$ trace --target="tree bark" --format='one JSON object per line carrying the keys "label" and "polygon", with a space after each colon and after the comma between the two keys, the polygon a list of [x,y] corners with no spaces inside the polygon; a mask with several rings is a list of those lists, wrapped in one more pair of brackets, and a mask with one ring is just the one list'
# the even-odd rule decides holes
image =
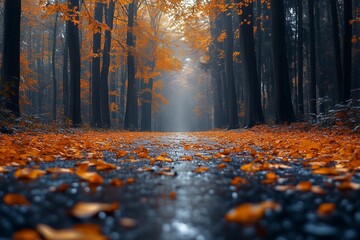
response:
{"label": "tree bark", "polygon": [[288,69],[288,65],[286,49],[285,34],[285,19],[284,4],[282,0],[271,0],[272,26],[272,46],[273,68],[274,75],[275,81],[275,89],[276,111],[276,123],[292,122],[296,120],[292,104],[291,95],[290,83]]}
{"label": "tree bark", "polygon": [[297,21],[298,39],[297,51],[298,57],[298,82],[297,91],[298,89],[297,96],[298,110],[299,118],[303,120],[304,114],[304,108],[303,87],[303,76],[304,78],[303,69],[304,64],[303,41],[303,1],[301,0],[297,0],[298,12],[297,11],[298,23]]}
{"label": "tree bark", "polygon": [[56,121],[57,113],[57,88],[56,69],[56,65],[55,61],[56,55],[56,48],[57,40],[56,42],[57,37],[57,33],[58,17],[58,13],[56,13],[54,27],[53,40],[52,59],[52,66],[53,84],[53,111],[52,113],[53,121]]}
{"label": "tree bark", "polygon": [[[97,26],[94,30],[93,41],[93,53],[91,71],[92,69],[91,84],[91,110],[92,108],[91,115],[91,127],[102,127],[101,109],[100,104],[101,74],[100,70],[101,64],[101,26]],[[103,3],[99,2],[95,2],[94,19],[98,23],[103,23]]]}
{"label": "tree bark", "polygon": [[[70,116],[72,123],[74,127],[79,127],[81,124],[81,113],[80,82],[80,69],[81,65],[80,58],[80,50],[79,29],[77,24],[70,20],[67,20],[67,32],[70,66]],[[68,0],[69,8],[74,16],[74,20],[79,20],[79,14],[78,16],[79,6],[79,0]]]}
{"label": "tree bark", "polygon": [[335,54],[336,68],[336,99],[337,103],[344,102],[344,98],[343,93],[344,95],[343,75],[343,71],[341,57],[340,41],[339,30],[339,25],[337,7],[337,3],[336,5],[337,0],[330,0],[331,11],[333,40],[334,50]]}
{"label": "tree bark", "polygon": [[344,53],[343,54],[344,79],[344,83],[343,102],[350,99],[351,97],[351,93],[352,71],[352,26],[351,22],[352,18],[352,0],[344,0],[344,30],[343,49]]}
{"label": "tree bark", "polygon": [[128,21],[127,40],[128,54],[127,58],[128,68],[128,84],[127,95],[126,108],[125,117],[124,128],[130,130],[134,130],[138,129],[138,114],[137,93],[135,75],[136,72],[135,67],[135,59],[134,55],[135,45],[134,34],[133,30],[136,7],[134,1],[129,4],[128,11]]}
{"label": "tree bark", "polygon": [[109,100],[108,79],[110,63],[111,36],[111,31],[113,27],[113,23],[115,3],[113,0],[111,0],[108,7],[106,8],[105,15],[106,23],[110,29],[105,31],[105,38],[103,54],[103,62],[101,72],[101,86],[100,90],[101,110],[102,123],[104,128],[110,128],[111,124],[110,117]]}
{"label": "tree bark", "polygon": [[[228,102],[228,124],[227,129],[234,129],[239,128],[238,117],[237,102],[235,84],[234,70],[233,61],[233,57],[234,41],[232,21],[232,10],[228,9],[223,15],[223,20],[224,28],[226,33],[226,37],[224,41],[225,65],[225,71],[227,92]],[[227,0],[226,3],[230,5],[230,0]]]}
{"label": "tree bark", "polygon": [[[242,15],[240,15],[240,42],[241,56],[242,56],[245,75],[245,85],[246,99],[245,103],[246,121],[246,127],[251,127],[257,124],[260,124],[264,122],[264,117],[261,104],[261,91],[260,84],[257,72],[257,65],[253,32],[253,3],[249,3],[241,8],[242,12]],[[240,0],[236,0],[237,3],[240,3]]]}
{"label": "tree bark", "polygon": [[21,11],[21,0],[5,0],[4,23],[5,21],[4,38],[2,77],[2,87],[1,91],[4,98],[5,103],[5,107],[13,114],[17,117],[20,117],[19,95],[20,75],[20,33]]}
{"label": "tree bark", "polygon": [[317,104],[316,89],[317,84],[316,63],[316,58],[315,37],[315,31],[314,10],[314,0],[309,0],[308,3],[309,26],[310,44],[310,119],[315,120],[317,116]]}

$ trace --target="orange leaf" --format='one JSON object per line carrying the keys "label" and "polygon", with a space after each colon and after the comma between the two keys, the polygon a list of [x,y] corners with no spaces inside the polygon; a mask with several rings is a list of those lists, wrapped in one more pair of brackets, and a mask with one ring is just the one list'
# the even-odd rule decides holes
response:
{"label": "orange leaf", "polygon": [[94,172],[85,172],[77,171],[76,174],[79,177],[83,180],[90,182],[88,183],[97,184],[102,184],[104,181],[102,177],[98,174]]}
{"label": "orange leaf", "polygon": [[217,166],[218,169],[223,169],[227,167],[227,165],[223,163],[222,163],[218,165]]}
{"label": "orange leaf", "polygon": [[134,219],[130,218],[121,218],[119,221],[120,225],[125,228],[134,228],[136,225],[136,221]]}
{"label": "orange leaf", "polygon": [[108,163],[102,160],[97,160],[95,164],[96,164],[96,170],[100,171],[105,170],[119,169],[118,168],[116,165]]}
{"label": "orange leaf", "polygon": [[116,157],[118,158],[125,157],[128,153],[129,152],[124,150],[120,150],[116,153]]}
{"label": "orange leaf", "polygon": [[24,196],[20,194],[9,193],[5,195],[3,199],[3,202],[8,205],[30,205],[30,203]]}
{"label": "orange leaf", "polygon": [[318,207],[317,212],[320,215],[325,216],[329,215],[335,211],[336,207],[334,203],[324,203],[322,204]]}
{"label": "orange leaf", "polygon": [[248,182],[246,180],[242,178],[237,176],[238,177],[234,177],[231,181],[231,185],[235,186],[246,183]]}
{"label": "orange leaf", "polygon": [[280,209],[280,205],[271,201],[266,201],[259,204],[245,203],[238,206],[234,209],[230,210],[225,216],[225,219],[230,222],[235,222],[243,224],[249,224],[247,225],[255,224],[260,221],[264,214],[267,209],[277,210]]}
{"label": "orange leaf", "polygon": [[39,169],[35,169],[23,168],[25,169],[20,169],[16,171],[15,170],[14,176],[19,179],[23,179],[32,180],[36,179],[44,175],[45,173],[45,171]]}
{"label": "orange leaf", "polygon": [[94,203],[78,202],[71,210],[71,215],[75,217],[82,218],[86,218],[91,217],[102,211],[107,212],[113,212],[119,208],[119,204],[117,203],[108,204],[102,203]]}
{"label": "orange leaf", "polygon": [[313,172],[313,174],[331,175],[334,175],[335,176],[339,174],[339,172],[332,168],[317,168],[319,169],[315,169]]}
{"label": "orange leaf", "polygon": [[207,172],[209,169],[207,167],[201,166],[196,169],[195,170],[196,174],[197,173]]}
{"label": "orange leaf", "polygon": [[50,240],[85,240],[89,239],[98,240],[103,240],[107,239],[106,237],[102,235],[98,229],[99,228],[95,228],[91,225],[88,225],[91,227],[83,228],[76,228],[76,227],[68,229],[56,230],[52,228],[49,226],[42,224],[40,224],[36,226],[38,231],[45,239]]}
{"label": "orange leaf", "polygon": [[12,237],[13,240],[39,240],[41,239],[39,234],[34,230],[30,229],[24,229],[14,233]]}
{"label": "orange leaf", "polygon": [[109,184],[113,186],[117,186],[120,187],[124,186],[124,182],[119,179],[112,179]]}
{"label": "orange leaf", "polygon": [[301,181],[303,182],[299,182],[297,186],[295,188],[296,190],[301,191],[311,191],[311,187],[312,187],[311,183],[307,181]]}

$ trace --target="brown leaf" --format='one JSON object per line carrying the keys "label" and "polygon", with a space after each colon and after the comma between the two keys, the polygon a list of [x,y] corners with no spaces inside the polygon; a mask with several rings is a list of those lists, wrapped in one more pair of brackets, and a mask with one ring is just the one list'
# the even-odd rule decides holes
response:
{"label": "brown leaf", "polygon": [[237,176],[238,177],[234,177],[231,181],[231,185],[235,186],[239,186],[238,185],[247,183],[247,180],[246,180],[242,178]]}
{"label": "brown leaf", "polygon": [[319,169],[315,169],[313,172],[313,174],[331,175],[335,175],[333,176],[339,175],[339,172],[336,170],[332,168],[317,168]]}
{"label": "brown leaf", "polygon": [[121,218],[119,221],[120,225],[125,228],[134,228],[136,225],[136,221],[134,219],[130,218]]}
{"label": "brown leaf", "polygon": [[86,228],[72,228],[68,229],[56,230],[52,228],[49,226],[43,224],[39,224],[38,226],[37,224],[37,229],[44,238],[48,240],[106,240],[107,238],[100,233],[98,229],[99,228],[95,228],[91,225],[85,229]]}
{"label": "brown leaf", "polygon": [[322,216],[325,216],[329,215],[335,211],[336,207],[334,203],[324,203],[320,205],[317,210],[317,213]]}
{"label": "brown leaf", "polygon": [[12,237],[13,240],[41,240],[41,238],[39,234],[34,230],[30,229],[24,229],[14,233]]}
{"label": "brown leaf", "polygon": [[109,184],[113,186],[117,186],[120,187],[124,186],[124,182],[119,179],[112,179]]}
{"label": "brown leaf", "polygon": [[107,170],[118,169],[119,167],[113,164],[108,163],[102,160],[97,160],[95,164],[96,166],[96,170],[100,171]]}
{"label": "brown leaf", "polygon": [[128,153],[129,152],[124,150],[120,150],[116,153],[116,157],[118,158],[125,157]]}
{"label": "brown leaf", "polygon": [[30,203],[24,196],[20,194],[8,193],[3,198],[3,202],[6,204],[11,206],[16,205],[30,205]]}
{"label": "brown leaf", "polygon": [[201,166],[196,169],[195,170],[196,173],[200,173],[209,171],[209,168],[202,166]]}
{"label": "brown leaf", "polygon": [[260,221],[264,214],[267,209],[277,210],[280,209],[280,205],[274,202],[270,201],[266,201],[258,204],[248,203],[246,203],[242,204],[231,210],[225,215],[225,219],[230,222],[236,222],[238,223],[250,225],[255,224]]}
{"label": "brown leaf", "polygon": [[113,212],[119,208],[119,204],[117,203],[108,204],[102,203],[93,203],[79,202],[72,208],[71,213],[72,216],[80,218],[86,218],[91,217],[102,211],[107,212]]}
{"label": "brown leaf", "polygon": [[296,185],[295,189],[299,191],[311,191],[312,184],[310,183],[312,182],[306,181],[301,181],[303,182],[299,182],[298,185]]}
{"label": "brown leaf", "polygon": [[20,169],[16,171],[15,170],[14,176],[19,179],[32,180],[34,180],[44,175],[45,173],[45,171],[38,169],[22,168],[24,169]]}
{"label": "brown leaf", "polygon": [[76,175],[83,180],[90,182],[88,183],[97,184],[103,184],[104,180],[103,179],[100,175],[95,172],[86,172],[78,171],[77,170]]}

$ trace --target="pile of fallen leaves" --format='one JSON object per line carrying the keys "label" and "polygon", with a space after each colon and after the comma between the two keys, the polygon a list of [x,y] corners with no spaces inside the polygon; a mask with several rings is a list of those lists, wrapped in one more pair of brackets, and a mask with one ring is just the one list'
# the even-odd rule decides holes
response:
{"label": "pile of fallen leaves", "polygon": [[[306,181],[300,182],[296,185],[284,185],[278,184],[281,178],[274,171],[278,169],[286,169],[291,168],[291,162],[298,162],[316,174],[324,175],[332,179],[340,190],[355,190],[360,189],[360,184],[351,181],[352,175],[360,169],[360,135],[342,128],[303,131],[304,126],[300,124],[278,127],[258,126],[248,130],[205,132],[187,134],[197,140],[193,142],[180,142],[186,154],[176,159],[171,158],[165,151],[157,155],[141,145],[137,145],[138,140],[149,140],[161,150],[171,146],[158,140],[172,133],[138,133],[126,132],[79,130],[63,133],[56,132],[50,133],[21,132],[13,135],[0,134],[0,174],[13,174],[16,179],[35,180],[47,174],[55,176],[59,174],[72,174],[77,176],[79,180],[86,181],[90,184],[100,185],[105,184],[100,171],[114,170],[119,169],[118,165],[104,161],[103,154],[107,152],[124,162],[135,162],[147,160],[149,165],[179,161],[191,162],[195,159],[208,162],[214,159],[222,159],[222,163],[216,166],[217,170],[226,169],[228,163],[242,157],[252,160],[241,165],[240,170],[253,175],[261,171],[267,172],[261,184],[273,184],[276,191],[295,191],[312,192],[316,194],[324,194],[325,190]],[[56,230],[46,225],[39,224],[36,230],[23,230],[15,234],[14,239],[24,239],[24,236],[34,236],[28,239],[39,239],[39,234],[47,239],[90,239],[105,239],[99,228],[86,225],[75,226],[70,229]],[[257,224],[267,210],[278,210],[282,207],[273,201],[266,201],[261,203],[244,203],[229,211],[225,216],[225,220],[244,224]],[[75,205],[71,211],[72,216],[80,218],[93,216],[99,212],[113,212],[120,206],[116,203],[92,203],[80,202]],[[1,200],[8,205],[27,205],[32,204],[23,196],[16,193],[9,193]],[[54,168],[40,169],[39,164],[45,162],[76,160],[74,168]],[[337,208],[333,203],[324,203],[318,207],[318,215],[328,215]],[[125,184],[136,184],[136,178],[112,179],[108,184],[121,187]],[[246,184],[247,180],[238,176],[233,178],[229,184],[236,186]],[[209,167],[196,164],[193,171],[197,174],[201,174],[210,170]],[[175,176],[170,168],[163,167],[156,174],[166,176]],[[126,226],[134,226],[134,219],[122,219],[120,223]],[[154,171],[150,166],[143,166],[138,172]],[[51,191],[65,191],[68,186],[64,184]],[[170,192],[169,199],[176,199],[176,192]]]}

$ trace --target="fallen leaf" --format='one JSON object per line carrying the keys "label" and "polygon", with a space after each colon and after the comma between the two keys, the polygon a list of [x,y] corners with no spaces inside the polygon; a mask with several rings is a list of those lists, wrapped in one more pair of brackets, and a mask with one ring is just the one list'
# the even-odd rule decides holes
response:
{"label": "fallen leaf", "polygon": [[209,168],[202,166],[201,166],[195,169],[196,174],[197,173],[200,173],[209,171]]}
{"label": "fallen leaf", "polygon": [[122,150],[118,150],[120,151],[116,152],[116,157],[118,158],[125,157],[128,153],[128,151]]}
{"label": "fallen leaf", "polygon": [[136,221],[134,219],[130,218],[121,218],[119,221],[120,225],[125,228],[134,228],[136,225]]}
{"label": "fallen leaf", "polygon": [[127,178],[126,181],[128,184],[132,184],[135,183],[135,178]]}
{"label": "fallen leaf", "polygon": [[103,184],[104,180],[103,179],[98,173],[94,172],[86,172],[78,171],[77,170],[76,175],[83,180],[90,182],[88,183],[97,184]]}
{"label": "fallen leaf", "polygon": [[91,217],[95,215],[100,212],[113,212],[119,208],[119,204],[117,203],[108,204],[104,203],[94,203],[78,202],[71,210],[71,215],[75,217],[82,218],[86,218]]}
{"label": "fallen leaf", "polygon": [[302,181],[300,182],[296,185],[295,189],[299,191],[311,191],[312,184],[308,181]]}
{"label": "fallen leaf", "polygon": [[24,169],[20,169],[16,171],[15,170],[14,176],[19,179],[32,180],[34,180],[44,175],[45,175],[46,172],[42,170],[38,169],[22,168]]}
{"label": "fallen leaf", "polygon": [[223,169],[227,167],[227,165],[223,163],[219,164],[217,166],[218,169]]}
{"label": "fallen leaf", "polygon": [[270,201],[266,201],[258,204],[248,203],[246,203],[242,204],[231,210],[225,215],[225,219],[230,222],[236,222],[238,223],[250,225],[255,224],[260,221],[264,214],[267,209],[276,210],[280,209],[280,205],[274,202]]}
{"label": "fallen leaf", "polygon": [[234,177],[231,181],[231,185],[235,186],[239,186],[238,185],[247,183],[247,180],[246,180],[242,178],[237,176],[238,177]]}
{"label": "fallen leaf", "polygon": [[108,238],[104,236],[95,228],[91,227],[86,230],[79,228],[75,228],[56,230],[47,225],[43,224],[38,224],[37,227],[38,232],[47,240],[105,240]]}
{"label": "fallen leaf", "polygon": [[339,175],[339,172],[336,170],[332,168],[320,168],[313,170],[313,174],[331,175],[335,175],[333,176]]}
{"label": "fallen leaf", "polygon": [[327,216],[334,212],[336,208],[335,204],[333,203],[323,203],[318,207],[317,212],[318,214],[322,216]]}
{"label": "fallen leaf", "polygon": [[11,171],[6,168],[2,166],[0,166],[0,173],[7,173]]}
{"label": "fallen leaf", "polygon": [[124,182],[119,179],[112,179],[109,183],[110,185],[115,186],[121,187],[124,186]]}
{"label": "fallen leaf", "polygon": [[169,197],[171,200],[175,200],[177,197],[177,193],[173,191],[169,193]]}
{"label": "fallen leaf", "polygon": [[97,160],[95,164],[96,166],[96,170],[99,171],[107,170],[118,169],[119,167],[113,164],[108,163],[102,160]]}
{"label": "fallen leaf", "polygon": [[17,205],[30,205],[30,203],[23,195],[19,194],[11,193],[7,193],[3,198],[3,202],[8,205],[12,206]]}
{"label": "fallen leaf", "polygon": [[41,240],[41,238],[37,231],[30,229],[24,229],[19,231],[18,231],[13,234],[12,239],[15,240]]}

